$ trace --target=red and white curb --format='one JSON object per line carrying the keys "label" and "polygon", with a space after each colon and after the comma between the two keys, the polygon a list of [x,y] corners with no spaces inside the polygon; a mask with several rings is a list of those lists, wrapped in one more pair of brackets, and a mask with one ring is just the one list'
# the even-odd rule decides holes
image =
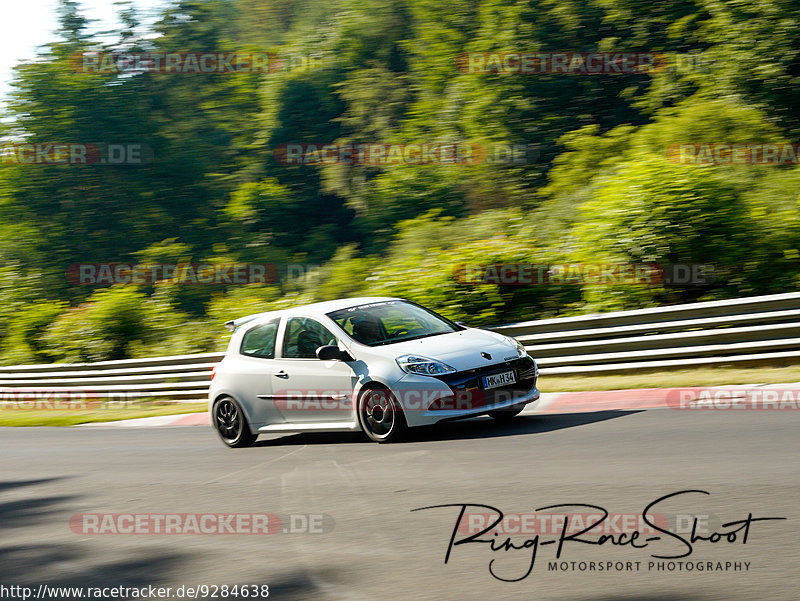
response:
{"label": "red and white curb", "polygon": [[[708,387],[662,388],[553,393],[542,393],[538,402],[523,411],[523,415],[594,412],[603,411],[636,411],[658,409],[675,408],[675,391],[693,390],[697,391],[774,390],[788,390],[797,391],[800,387],[800,383],[768,385],[762,384]],[[118,421],[83,424],[79,427],[168,427],[191,426],[210,426],[209,412],[138,418]]]}
{"label": "red and white curb", "polygon": [[638,410],[667,408],[667,396],[673,389],[636,389],[604,391],[571,392],[542,394],[540,400],[535,407],[523,412],[528,414],[549,413],[569,413],[592,412],[611,410]]}
{"label": "red and white curb", "polygon": [[[779,409],[800,408],[800,383],[787,383],[783,384],[763,384],[699,387],[661,388],[555,393],[543,394],[536,407],[524,412],[529,414],[550,413],[572,413],[606,411],[635,411],[657,409],[689,409],[696,410],[702,407],[722,410],[748,408],[764,408],[767,396],[773,399],[773,408]],[[733,400],[736,398],[748,400],[746,406],[734,407]],[[766,391],[772,391],[771,395],[765,395]],[[694,402],[700,402],[699,406],[694,406]]]}

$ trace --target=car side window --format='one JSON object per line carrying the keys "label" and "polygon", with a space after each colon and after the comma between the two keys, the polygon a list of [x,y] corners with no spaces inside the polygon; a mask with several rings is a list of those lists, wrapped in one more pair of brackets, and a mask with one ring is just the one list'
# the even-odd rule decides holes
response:
{"label": "car side window", "polygon": [[240,350],[241,354],[260,358],[274,359],[275,355],[276,339],[280,318],[277,318],[267,323],[253,328],[244,334]]}
{"label": "car side window", "polygon": [[337,339],[327,328],[314,319],[301,317],[292,317],[288,321],[284,337],[283,352],[283,358],[316,358],[316,349],[321,346],[337,344]]}

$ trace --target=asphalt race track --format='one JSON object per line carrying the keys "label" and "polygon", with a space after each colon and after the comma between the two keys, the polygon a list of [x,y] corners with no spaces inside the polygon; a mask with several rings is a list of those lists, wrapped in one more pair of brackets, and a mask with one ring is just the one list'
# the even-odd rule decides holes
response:
{"label": "asphalt race track", "polygon": [[[688,412],[662,409],[523,416],[505,427],[484,418],[418,431],[409,443],[379,446],[352,434],[312,434],[263,437],[254,449],[228,450],[208,427],[158,428],[17,428],[0,430],[0,582],[23,585],[94,586],[269,585],[270,600],[473,600],[510,599],[570,601],[798,600],[800,468],[800,416],[797,411]],[[668,499],[657,507],[665,515],[688,513],[707,516],[711,525],[758,517],[784,517],[788,520],[751,522],[747,541],[696,542],[692,555],[675,561],[718,564],[750,562],[748,570],[647,569],[652,554],[681,554],[687,547],[669,535],[645,548],[565,542],[560,562],[642,562],[640,571],[549,570],[557,545],[542,546],[528,578],[506,583],[489,574],[490,561],[496,574],[509,580],[523,575],[530,562],[530,549],[493,552],[486,542],[454,546],[447,566],[444,561],[459,507],[410,511],[427,505],[474,503],[520,513],[562,502],[598,505],[613,513],[640,514],[652,500],[686,489],[707,490]],[[194,513],[324,514],[324,532],[281,532],[271,535],[203,534],[86,534],[70,529],[70,516],[85,513]],[[533,535],[512,539],[520,546]],[[559,536],[543,533],[539,542]]]}

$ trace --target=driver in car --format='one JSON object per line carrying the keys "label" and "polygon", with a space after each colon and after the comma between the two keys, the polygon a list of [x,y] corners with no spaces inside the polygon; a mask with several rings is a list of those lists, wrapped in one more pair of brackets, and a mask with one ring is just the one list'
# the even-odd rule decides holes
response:
{"label": "driver in car", "polygon": [[365,344],[371,344],[382,340],[381,326],[378,320],[372,316],[365,315],[353,320],[353,337]]}

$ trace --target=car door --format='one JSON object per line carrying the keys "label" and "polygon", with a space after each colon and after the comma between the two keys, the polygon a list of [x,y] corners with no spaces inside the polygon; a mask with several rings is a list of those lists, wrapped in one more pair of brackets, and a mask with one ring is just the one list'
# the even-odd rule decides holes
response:
{"label": "car door", "polygon": [[329,344],[338,345],[337,337],[317,319],[310,317],[295,316],[287,318],[284,328],[280,352],[273,362],[272,393],[275,405],[288,423],[334,422],[349,422],[353,420],[352,393],[357,377],[348,363],[338,360],[321,360],[316,357],[316,348]]}
{"label": "car door", "polygon": [[245,392],[242,398],[249,406],[251,421],[258,426],[269,425],[284,422],[283,415],[275,406],[272,400],[272,375],[274,368],[277,338],[281,318],[278,317],[270,321],[250,328],[243,336],[237,359],[236,380],[236,387]]}

